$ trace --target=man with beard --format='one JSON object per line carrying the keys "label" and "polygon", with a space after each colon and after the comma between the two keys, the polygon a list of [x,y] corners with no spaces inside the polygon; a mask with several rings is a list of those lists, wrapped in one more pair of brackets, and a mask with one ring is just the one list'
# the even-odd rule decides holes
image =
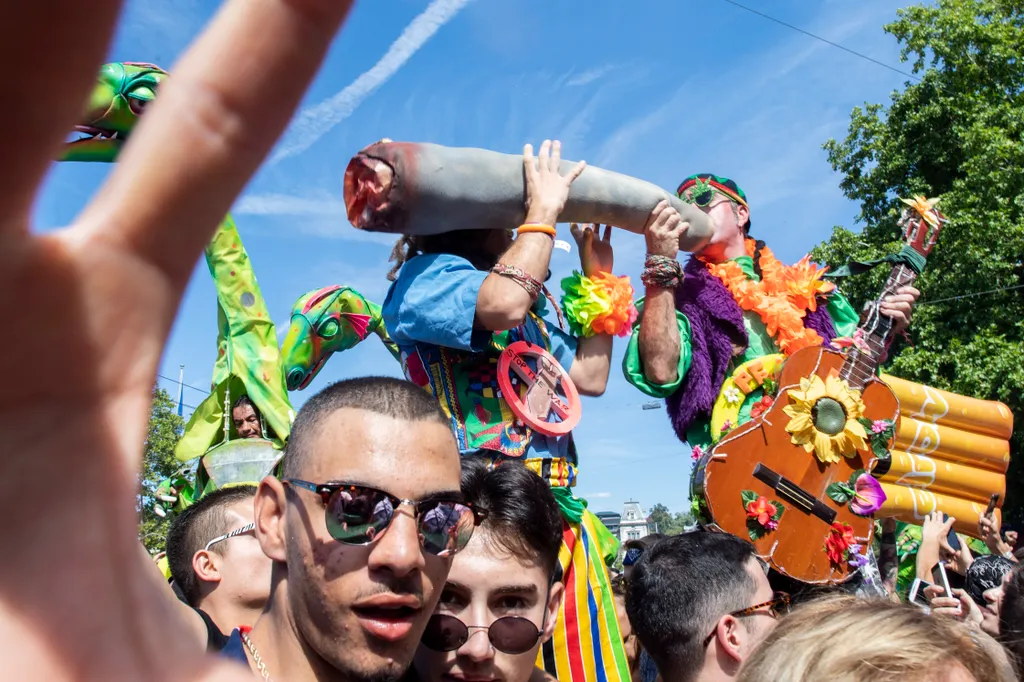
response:
{"label": "man with beard", "polygon": [[[265,679],[372,681],[398,680],[405,674],[450,568],[451,556],[470,540],[477,516],[461,495],[459,458],[451,432],[435,401],[413,384],[394,379],[372,377],[338,382],[312,397],[298,413],[287,448],[282,480],[269,476],[260,485],[256,500],[255,528],[264,553],[273,561],[269,606],[253,628],[236,629],[221,654],[245,663]],[[441,525],[425,519],[443,517]]]}

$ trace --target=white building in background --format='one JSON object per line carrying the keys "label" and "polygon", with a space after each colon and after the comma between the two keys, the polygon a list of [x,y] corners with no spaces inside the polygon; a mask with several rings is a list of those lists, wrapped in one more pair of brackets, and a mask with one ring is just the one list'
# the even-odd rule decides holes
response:
{"label": "white building in background", "polygon": [[642,509],[639,503],[630,499],[625,504],[620,518],[619,533],[620,541],[624,543],[630,540],[640,539],[648,535],[650,532],[647,521],[647,515]]}

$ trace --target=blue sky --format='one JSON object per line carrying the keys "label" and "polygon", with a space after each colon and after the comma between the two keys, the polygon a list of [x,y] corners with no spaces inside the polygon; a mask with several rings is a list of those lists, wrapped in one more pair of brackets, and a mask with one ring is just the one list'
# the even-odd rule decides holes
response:
{"label": "blue sky", "polygon": [[[381,303],[388,287],[385,278],[392,237],[359,233],[346,222],[340,185],[347,161],[358,149],[383,137],[516,152],[547,137],[562,139],[566,156],[650,180],[670,190],[685,176],[697,171],[728,175],[745,189],[751,204],[753,229],[786,261],[796,260],[838,224],[853,225],[859,207],[843,198],[820,144],[845,134],[850,110],[861,102],[886,102],[890,91],[903,85],[903,76],[717,0],[698,2],[589,0],[586,4],[564,0],[364,0],[358,3],[285,137],[235,206],[234,214],[273,318],[284,328],[293,301],[310,288],[346,283]],[[660,501],[676,512],[688,508],[689,453],[673,434],[663,409],[641,410],[647,398],[625,383],[620,370],[623,341],[617,341],[609,389],[601,399],[585,399],[583,419],[577,433],[582,468],[577,493],[590,500],[591,509],[619,511],[627,498],[639,500],[645,509]],[[880,0],[778,0],[756,4],[761,11],[897,67],[898,46],[880,27],[894,18],[899,3]],[[146,61],[169,68],[219,5],[211,0],[129,0],[109,56],[111,61]],[[205,263],[198,263],[165,352],[161,374],[176,378],[183,363],[186,383],[203,388],[210,383],[216,340],[215,294]],[[99,187],[110,168],[91,164],[57,164],[37,201],[36,224],[43,231],[69,223]],[[400,375],[400,368],[374,338],[331,361],[307,391],[291,394],[296,406],[330,381],[368,373]],[[637,285],[644,248],[642,236],[619,232],[613,236],[618,274],[629,274]],[[555,250],[552,266],[557,279],[578,264],[577,255]],[[185,388],[185,402],[196,406],[204,395]],[[160,381],[174,395],[175,382]]]}

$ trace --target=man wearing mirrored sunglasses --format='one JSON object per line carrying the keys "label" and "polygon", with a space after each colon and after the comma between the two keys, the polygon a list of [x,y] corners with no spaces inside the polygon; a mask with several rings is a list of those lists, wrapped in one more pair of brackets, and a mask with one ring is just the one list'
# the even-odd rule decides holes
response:
{"label": "man wearing mirrored sunglasses", "polygon": [[552,637],[565,588],[556,579],[562,526],[557,504],[546,483],[519,462],[506,462],[494,467],[474,458],[464,458],[462,487],[468,503],[488,511],[465,549],[455,557],[439,603],[426,628],[413,667],[421,682],[450,682],[454,680],[501,680],[505,682],[524,682],[549,679],[543,671],[535,667],[541,645]]}
{"label": "man wearing mirrored sunglasses", "polygon": [[717,682],[735,678],[741,666],[774,627],[778,616],[788,611],[789,595],[774,592],[767,578],[765,565],[758,560],[752,544],[729,534],[705,531],[693,531],[663,539],[647,548],[636,563],[627,586],[626,605],[629,618],[640,642],[656,665],[664,682]]}
{"label": "man wearing mirrored sunglasses", "polygon": [[235,631],[222,654],[245,663],[258,677],[296,681],[355,680],[398,681],[405,673],[450,569],[451,556],[468,542],[479,514],[466,504],[460,491],[460,462],[455,440],[435,400],[411,383],[389,378],[370,377],[339,382],[321,391],[302,406],[292,428],[281,481],[270,476],[261,483],[256,498],[256,532],[265,553],[273,560],[270,602],[253,629]]}

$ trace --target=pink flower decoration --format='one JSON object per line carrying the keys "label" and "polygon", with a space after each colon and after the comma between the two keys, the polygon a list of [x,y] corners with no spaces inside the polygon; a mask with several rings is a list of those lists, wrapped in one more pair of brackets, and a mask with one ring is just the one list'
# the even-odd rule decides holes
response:
{"label": "pink flower decoration", "polygon": [[722,426],[721,428],[721,432],[724,433],[730,431],[733,427],[731,420],[726,420]]}
{"label": "pink flower decoration", "polygon": [[692,447],[691,458],[695,461],[699,460],[704,454],[704,449],[700,445],[696,445]]}
{"label": "pink flower decoration", "polygon": [[778,521],[772,518],[771,518],[763,525],[767,530],[772,531],[778,528]]}
{"label": "pink flower decoration", "polygon": [[884,432],[889,426],[887,422],[883,420],[874,420],[871,427],[872,432],[876,434]]}
{"label": "pink flower decoration", "polygon": [[871,474],[864,473],[857,478],[854,484],[854,497],[849,504],[852,512],[861,516],[869,516],[880,509],[887,498],[879,482]]}

